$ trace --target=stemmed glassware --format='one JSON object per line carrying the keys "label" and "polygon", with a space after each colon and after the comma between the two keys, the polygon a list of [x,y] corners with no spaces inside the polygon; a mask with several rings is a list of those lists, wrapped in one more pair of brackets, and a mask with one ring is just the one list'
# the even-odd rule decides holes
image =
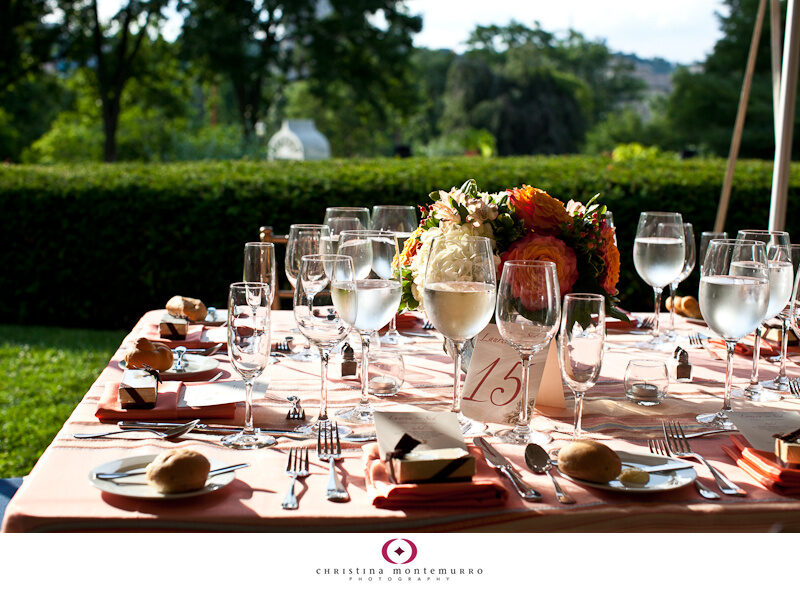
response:
{"label": "stemmed glassware", "polygon": [[[317,347],[321,360],[320,409],[316,423],[300,426],[294,430],[300,433],[314,434],[329,422],[327,411],[327,381],[328,365],[330,354],[348,335],[350,327],[344,320],[340,311],[330,304],[329,292],[332,287],[350,289],[354,287],[355,281],[352,260],[349,256],[333,254],[313,254],[302,257],[297,283],[294,294],[294,314],[298,327],[305,337]],[[352,430],[338,425],[340,437],[349,434]],[[352,309],[345,313],[353,313]]]}
{"label": "stemmed glassware", "polygon": [[[336,414],[343,420],[358,423],[372,423],[374,410],[369,401],[369,351],[372,333],[386,325],[398,309],[401,295],[401,285],[398,266],[393,266],[393,261],[398,254],[397,240],[393,232],[365,230],[344,232],[340,235],[339,254],[352,257],[355,283],[336,283],[332,285],[332,298],[334,305],[345,322],[359,332],[361,340],[361,399],[355,407],[340,411]],[[373,272],[378,278],[368,278]]]}
{"label": "stemmed glassware", "polygon": [[[371,229],[391,231],[397,234],[398,242],[398,247],[401,252],[406,242],[418,225],[415,206],[395,205],[376,205],[373,209],[372,214]],[[396,316],[392,316],[388,331],[380,338],[381,344],[398,345],[409,343],[414,340],[401,335],[396,328]]]}
{"label": "stemmed glassware", "polygon": [[245,386],[245,423],[241,432],[223,438],[221,442],[226,446],[238,449],[250,449],[270,446],[276,443],[275,439],[254,429],[253,424],[252,395],[254,381],[266,369],[270,352],[270,317],[269,286],[263,283],[251,282],[239,282],[230,284],[228,302],[227,341],[229,359],[235,370],[242,376]]}
{"label": "stemmed glassware", "polygon": [[340,233],[344,231],[366,229],[358,218],[354,217],[332,217],[328,222],[332,243],[337,246]]}
{"label": "stemmed glassware", "polygon": [[364,207],[327,207],[325,214],[323,224],[330,226],[330,221],[335,218],[356,218],[360,224],[360,229],[367,229],[371,228],[370,219],[370,212],[368,208]]}
{"label": "stemmed glassware", "polygon": [[536,398],[529,399],[530,371],[534,356],[549,345],[558,328],[560,313],[560,292],[555,263],[547,261],[527,261],[508,261],[504,264],[497,292],[495,316],[498,329],[504,340],[520,354],[522,369],[520,388],[522,402],[517,423],[513,429],[498,433],[496,437],[507,443],[524,444],[531,442],[546,444],[551,440],[550,436],[535,431],[530,427],[531,415]]}
{"label": "stemmed glassware", "polygon": [[605,299],[603,295],[586,293],[565,294],[559,336],[559,363],[563,381],[575,395],[573,439],[578,439],[582,436],[581,426],[584,394],[596,384],[601,369],[604,351],[605,333]]}
{"label": "stemmed glassware", "polygon": [[788,232],[779,231],[754,230],[739,230],[737,239],[753,240],[763,242],[766,248],[769,280],[769,303],[763,320],[768,321],[778,316],[782,316],[782,329],[780,367],[778,376],[772,381],[758,382],[759,361],[762,331],[761,326],[756,328],[753,355],[753,365],[751,373],[750,383],[744,391],[746,397],[752,399],[764,397],[764,389],[776,391],[788,391],[788,379],[786,375],[786,354],[788,342],[788,318],[782,313],[791,299],[794,280],[794,273],[791,254],[791,245]]}
{"label": "stemmed glassware", "polygon": [[705,256],[708,245],[712,239],[728,239],[728,235],[727,232],[715,232],[705,231],[701,233],[698,256],[697,258],[700,271],[702,273]]}
{"label": "stemmed glassware", "polygon": [[643,345],[650,348],[658,348],[666,341],[659,333],[659,319],[661,303],[661,296],[663,289],[680,275],[684,266],[685,252],[685,242],[682,217],[679,213],[667,212],[641,212],[634,244],[634,265],[641,278],[653,287],[655,306],[652,339]]}
{"label": "stemmed glassware", "polygon": [[[333,253],[329,226],[317,224],[292,224],[290,228],[287,242],[285,260],[285,273],[293,288],[296,288],[302,258],[306,255],[316,254]],[[308,362],[316,360],[317,355],[311,352],[310,343],[299,352],[294,353],[288,356],[294,360]]]}
{"label": "stemmed glassware", "polygon": [[684,238],[685,242],[684,259],[684,264],[680,274],[670,285],[670,295],[671,299],[670,312],[670,331],[674,333],[675,297],[675,293],[679,284],[685,280],[692,272],[696,263],[696,256],[695,241],[693,231],[692,223],[683,223]]}
{"label": "stemmed glassware", "polygon": [[491,244],[487,237],[453,237],[444,235],[434,239],[431,244],[425,274],[423,293],[423,303],[426,315],[437,330],[453,344],[455,361],[452,411],[457,413],[465,435],[474,435],[483,431],[486,426],[468,419],[461,411],[462,390],[461,385],[461,357],[466,340],[478,335],[489,322],[495,310],[496,283],[494,258]]}
{"label": "stemmed glassware", "polygon": [[723,406],[718,413],[698,415],[696,421],[723,429],[732,429],[734,425],[725,413],[731,409],[730,403],[734,352],[737,342],[757,328],[763,320],[768,306],[770,289],[769,272],[765,245],[762,241],[746,240],[711,240],[704,261],[699,290],[699,303],[702,315],[711,329],[725,340],[727,350],[725,388]]}
{"label": "stemmed glassware", "polygon": [[269,300],[271,306],[273,302],[277,288],[277,275],[274,244],[266,242],[247,242],[244,249],[243,282],[259,282],[269,285]]}

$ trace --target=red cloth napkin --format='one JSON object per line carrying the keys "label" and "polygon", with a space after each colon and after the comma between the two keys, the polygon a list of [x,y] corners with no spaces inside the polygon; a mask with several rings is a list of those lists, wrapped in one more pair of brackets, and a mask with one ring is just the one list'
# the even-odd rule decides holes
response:
{"label": "red cloth napkin", "polygon": [[606,318],[606,332],[625,333],[634,330],[641,329],[640,324],[640,320],[637,318],[633,318],[629,321],[624,321],[614,318]]}
{"label": "red cloth napkin", "polygon": [[[712,352],[719,353],[724,358],[726,354],[726,345],[724,341],[719,339],[708,339],[706,345]],[[743,357],[752,358],[753,354],[754,345],[738,342],[735,347],[735,354]],[[766,356],[774,354],[774,349],[770,344],[762,339],[760,347],[760,357],[763,358]]]}
{"label": "red cloth napkin", "polygon": [[178,407],[178,401],[184,385],[181,381],[163,381],[159,386],[155,407],[151,409],[121,409],[118,393],[120,383],[107,383],[99,401],[95,415],[99,420],[163,420],[209,418],[222,419],[230,419],[234,417],[236,404],[232,403],[199,407]]}
{"label": "red cloth napkin", "polygon": [[800,494],[800,469],[785,468],[779,464],[774,453],[757,450],[748,446],[747,440],[743,436],[734,434],[729,437],[735,446],[723,446],[723,450],[734,460],[739,467],[758,482],[770,490],[780,494],[793,495]]}
{"label": "red cloth napkin", "polygon": [[397,509],[413,507],[442,507],[463,508],[490,507],[502,505],[507,501],[508,495],[507,491],[492,472],[481,471],[481,465],[486,466],[482,454],[479,449],[470,446],[469,451],[473,454],[478,462],[478,471],[472,481],[439,483],[401,484],[394,484],[389,481],[385,463],[380,460],[378,444],[368,444],[363,447],[367,489],[375,507],[389,509]]}

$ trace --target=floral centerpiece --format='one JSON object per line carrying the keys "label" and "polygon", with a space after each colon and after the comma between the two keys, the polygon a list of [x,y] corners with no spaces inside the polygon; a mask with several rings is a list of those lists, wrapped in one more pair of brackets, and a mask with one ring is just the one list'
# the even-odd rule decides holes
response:
{"label": "floral centerpiece", "polygon": [[469,180],[460,188],[453,188],[448,192],[441,190],[431,193],[432,205],[421,207],[422,217],[420,224],[405,244],[399,258],[403,287],[401,309],[421,309],[425,270],[431,243],[437,236],[452,241],[455,248],[463,236],[484,236],[492,241],[499,278],[504,263],[509,260],[542,260],[555,262],[562,296],[570,292],[592,292],[605,295],[609,314],[621,318],[626,316],[616,309],[620,263],[614,229],[606,219],[606,206],[595,203],[598,194],[586,204],[571,200],[566,204],[537,188],[525,185],[496,193],[479,192],[475,180]]}

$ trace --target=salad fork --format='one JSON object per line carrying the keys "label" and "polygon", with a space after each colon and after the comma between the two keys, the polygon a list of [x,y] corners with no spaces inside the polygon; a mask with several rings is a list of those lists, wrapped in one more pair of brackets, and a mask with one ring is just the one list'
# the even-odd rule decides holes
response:
{"label": "salad fork", "polygon": [[337,423],[331,424],[329,420],[321,423],[317,433],[317,453],[320,460],[327,460],[329,468],[329,477],[326,492],[326,497],[329,501],[336,502],[346,502],[350,500],[349,494],[340,481],[336,472],[335,461],[341,459],[341,447]]}
{"label": "salad fork", "polygon": [[305,413],[304,409],[300,405],[300,398],[295,395],[291,395],[286,399],[292,403],[291,407],[287,413],[286,419],[291,420],[305,420]]}
{"label": "salad fork", "polygon": [[701,462],[708,468],[715,480],[719,488],[724,494],[730,495],[743,496],[748,494],[726,477],[699,454],[692,451],[688,441],[679,423],[673,421],[667,422],[662,420],[662,427],[666,444],[669,450],[677,457],[684,458],[691,457]]}
{"label": "salad fork", "polygon": [[796,397],[800,397],[800,378],[794,377],[789,379],[789,389],[792,396]]}
{"label": "salad fork", "polygon": [[303,478],[309,475],[309,466],[308,449],[303,450],[294,448],[290,448],[286,472],[292,479],[288,493],[282,503],[282,508],[288,510],[294,510],[298,508],[298,501],[294,491],[296,482],[298,478]]}
{"label": "salad fork", "polygon": [[697,332],[693,332],[689,334],[688,338],[690,346],[697,348],[703,347],[703,336]]}
{"label": "salad fork", "polygon": [[[655,439],[648,439],[648,446],[651,453],[667,456],[672,456],[672,454],[664,441]],[[696,478],[695,478],[694,483],[699,494],[703,497],[710,500],[719,500],[721,496],[709,488]]]}

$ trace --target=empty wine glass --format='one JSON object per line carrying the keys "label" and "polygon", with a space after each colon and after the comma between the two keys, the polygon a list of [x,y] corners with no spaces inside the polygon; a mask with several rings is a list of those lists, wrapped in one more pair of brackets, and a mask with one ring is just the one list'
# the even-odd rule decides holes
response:
{"label": "empty wine glass", "polygon": [[[377,205],[373,207],[371,229],[391,231],[397,235],[399,251],[403,250],[406,240],[410,238],[411,234],[418,225],[415,206],[395,205]],[[396,316],[392,316],[388,331],[379,339],[382,344],[391,345],[402,345],[410,343],[412,339],[401,335],[396,328]]]}
{"label": "empty wine glass", "polygon": [[670,295],[671,299],[670,312],[670,331],[674,333],[675,297],[675,293],[679,284],[685,280],[692,272],[696,263],[696,256],[695,241],[693,231],[692,223],[684,223],[683,227],[685,243],[684,260],[684,264],[680,274],[677,278],[670,283]]}
{"label": "empty wine glass", "polygon": [[330,226],[329,222],[333,219],[341,217],[352,218],[358,219],[362,229],[368,229],[371,227],[370,220],[370,212],[368,208],[364,207],[327,207],[325,214],[323,224]]}
{"label": "empty wine glass", "polygon": [[723,407],[718,413],[698,415],[696,421],[722,429],[733,429],[734,425],[725,413],[731,409],[730,400],[735,346],[739,340],[755,330],[764,319],[769,301],[770,283],[765,244],[759,241],[747,240],[711,240],[704,261],[699,290],[699,303],[702,315],[710,328],[725,341],[727,351],[725,385]]}
{"label": "empty wine glass", "polygon": [[272,243],[264,242],[246,242],[244,251],[243,282],[259,282],[269,285],[269,296],[270,306],[273,303],[277,286],[277,275],[274,246]]}
{"label": "empty wine glass", "polygon": [[572,293],[565,295],[559,335],[559,364],[563,381],[575,395],[573,438],[578,439],[582,436],[581,426],[584,394],[596,384],[602,364],[605,338],[605,299],[602,295],[587,293]]}
{"label": "empty wine glass", "polygon": [[332,243],[337,247],[340,233],[344,231],[366,229],[358,218],[354,217],[333,217],[328,222]]}
{"label": "empty wine glass", "polygon": [[[372,333],[386,325],[399,308],[401,293],[401,284],[399,278],[399,267],[393,267],[392,262],[398,254],[397,241],[393,232],[365,230],[361,231],[345,231],[340,235],[339,253],[353,258],[355,283],[335,283],[332,287],[332,298],[334,305],[346,323],[358,331],[361,339],[361,398],[356,406],[336,413],[342,420],[359,423],[372,423],[374,410],[369,401],[369,351]],[[368,278],[373,272],[379,278]]]}
{"label": "empty wine glass", "polygon": [[783,231],[753,230],[739,230],[737,239],[753,240],[763,242],[766,248],[769,280],[769,300],[764,321],[768,321],[778,316],[782,316],[782,329],[780,365],[778,376],[772,381],[759,382],[759,361],[762,331],[762,326],[756,327],[753,354],[753,363],[749,385],[744,391],[744,395],[749,399],[776,400],[765,393],[764,389],[776,391],[788,391],[788,379],[786,375],[786,347],[788,343],[788,318],[782,313],[791,299],[794,275],[789,234]]}
{"label": "empty wine glass", "polygon": [[233,367],[243,378],[245,386],[245,422],[242,431],[224,438],[220,441],[226,446],[238,449],[250,449],[270,446],[276,443],[275,439],[254,429],[253,424],[252,395],[254,380],[266,370],[270,351],[270,319],[269,286],[263,283],[249,282],[232,283],[229,289],[227,331],[228,356]]}
{"label": "empty wine glass", "polygon": [[530,370],[534,356],[549,345],[558,328],[560,313],[560,292],[555,263],[547,261],[514,260],[504,264],[497,292],[495,316],[499,332],[505,341],[519,353],[521,358],[522,376],[519,390],[521,394],[521,408],[515,428],[498,433],[496,437],[507,443],[520,444],[534,443],[545,444],[552,440],[550,436],[533,430],[530,425],[532,412],[537,398],[529,399]]}
{"label": "empty wine glass", "polygon": [[[327,411],[327,383],[328,365],[330,354],[348,335],[350,328],[336,307],[330,304],[330,288],[352,288],[355,281],[352,260],[349,256],[330,254],[311,254],[302,257],[294,297],[294,316],[300,330],[307,339],[317,347],[321,360],[320,410],[316,423],[300,426],[294,430],[300,433],[315,434],[322,427],[329,423]],[[343,426],[338,426],[340,437],[349,434],[352,430]]]}
{"label": "empty wine glass", "polygon": [[700,271],[702,273],[706,251],[709,243],[713,239],[728,239],[728,235],[727,232],[717,232],[705,231],[701,233],[699,249],[697,258]]}
{"label": "empty wine glass", "polygon": [[454,350],[454,375],[452,411],[456,413],[465,435],[474,435],[483,431],[486,426],[469,419],[461,411],[462,390],[461,385],[461,358],[466,340],[478,335],[486,326],[494,313],[496,288],[495,265],[491,242],[484,237],[449,236],[445,234],[432,240],[425,275],[423,293],[423,304],[426,315],[437,330],[452,343]]}
{"label": "empty wine glass", "polygon": [[654,321],[651,340],[642,347],[659,348],[666,340],[659,334],[659,322],[662,290],[679,276],[684,266],[685,242],[682,217],[679,213],[667,212],[641,212],[633,249],[634,265],[638,273],[643,280],[654,288]]}
{"label": "empty wine glass", "polygon": [[[296,286],[302,257],[306,255],[332,253],[332,246],[329,226],[317,224],[292,224],[290,228],[287,242],[285,260],[285,274],[294,289]],[[311,351],[310,342],[299,351],[287,356],[296,361],[310,362],[317,360],[317,355]]]}

